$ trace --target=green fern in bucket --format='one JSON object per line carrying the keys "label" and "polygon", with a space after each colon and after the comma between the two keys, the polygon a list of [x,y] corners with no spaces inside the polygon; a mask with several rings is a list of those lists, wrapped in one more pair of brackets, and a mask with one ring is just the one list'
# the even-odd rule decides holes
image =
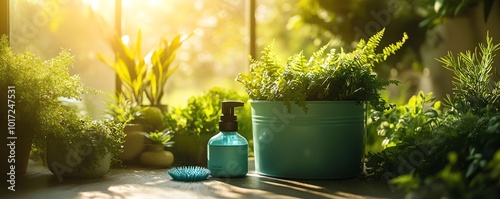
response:
{"label": "green fern in bucket", "polygon": [[371,37],[368,41],[360,40],[357,45],[355,50],[351,52],[345,52],[343,48],[339,50],[333,49],[327,52],[327,44],[321,48],[308,58],[301,52],[290,57],[285,65],[281,63],[270,45],[263,50],[260,60],[251,59],[250,71],[238,75],[236,80],[243,84],[243,88],[253,100],[283,101],[290,111],[292,101],[307,112],[306,101],[347,101],[368,102],[376,109],[383,109],[387,107],[386,103],[377,92],[392,84],[399,84],[399,81],[379,78],[375,73],[373,69],[377,64],[383,62],[392,54],[399,50],[408,38],[405,33],[400,41],[383,48],[381,52],[377,52],[377,48],[384,34],[384,29]]}

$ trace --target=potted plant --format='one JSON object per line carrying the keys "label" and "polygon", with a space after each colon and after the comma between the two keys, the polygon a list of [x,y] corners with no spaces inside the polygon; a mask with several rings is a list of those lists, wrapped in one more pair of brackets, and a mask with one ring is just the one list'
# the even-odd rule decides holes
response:
{"label": "potted plant", "polygon": [[251,98],[254,148],[256,171],[261,174],[278,177],[289,178],[316,179],[346,178],[360,176],[362,169],[362,159],[364,151],[365,122],[367,105],[377,109],[384,109],[387,105],[378,92],[391,84],[397,84],[399,81],[381,79],[372,71],[375,65],[383,61],[401,47],[408,37],[404,34],[402,40],[386,47],[379,54],[376,50],[383,35],[384,29],[370,38],[367,42],[360,40],[354,51],[347,53],[342,48],[339,52],[333,49],[324,56],[327,46],[322,47],[307,60],[302,52],[290,57],[287,64],[280,63],[270,45],[263,52],[260,60],[252,60],[249,73],[240,74],[237,78]]}
{"label": "potted plant", "polygon": [[148,138],[151,143],[148,147],[149,149],[140,155],[140,161],[142,165],[153,167],[168,167],[173,163],[174,159],[174,155],[169,151],[165,151],[163,147],[170,146],[174,143],[170,141],[171,137],[170,135],[171,131],[165,130],[161,132],[153,132],[149,134],[145,134],[145,137]]}
{"label": "potted plant", "polygon": [[120,36],[116,35],[111,39],[111,44],[115,53],[116,60],[109,59],[98,53],[98,58],[113,69],[122,83],[122,87],[118,92],[123,93],[126,99],[140,106],[146,105],[143,100],[144,95],[148,98],[150,106],[154,106],[159,108],[165,113],[167,105],[161,104],[161,100],[164,95],[164,88],[168,79],[175,71],[178,67],[170,67],[175,58],[177,51],[182,44],[190,35],[184,38],[178,35],[169,43],[167,39],[163,38],[160,41],[158,46],[152,50],[146,57],[142,57],[141,52],[141,32],[139,29],[136,41],[130,48],[122,40]]}
{"label": "potted plant", "polygon": [[124,163],[134,163],[138,162],[140,154],[144,151],[146,144],[146,138],[143,136],[149,132],[163,130],[165,127],[164,120],[164,116],[160,109],[155,107],[142,107],[137,105],[137,104],[127,100],[121,93],[117,96],[112,95],[112,99],[106,105],[106,114],[114,121],[126,124],[124,131],[126,135],[123,145],[123,152],[119,157]]}
{"label": "potted plant", "polygon": [[[6,125],[9,120],[9,136],[17,138],[15,141],[15,161],[8,164],[2,164],[2,172],[7,173],[12,170],[17,174],[25,173],[27,166],[33,139],[40,140],[45,140],[45,136],[52,131],[53,128],[59,125],[60,116],[57,111],[62,106],[58,99],[62,97],[79,99],[82,94],[90,91],[90,89],[84,87],[77,75],[70,75],[68,67],[72,66],[74,59],[68,50],[62,50],[59,55],[54,58],[48,60],[44,60],[34,54],[27,51],[19,53],[14,52],[8,45],[8,38],[3,35],[0,39],[0,94],[1,100],[5,105],[9,104],[9,116],[7,113],[6,106],[2,107],[1,121]],[[11,152],[8,143],[15,140],[1,139],[4,140],[1,145],[2,157],[8,157]]]}
{"label": "potted plant", "polygon": [[89,117],[77,114],[74,110],[66,109],[61,109],[58,114],[60,114],[62,118],[58,126],[53,128],[51,133],[47,135],[45,150],[47,168],[61,181],[63,177],[71,177],[90,178],[99,177],[107,173],[110,167],[112,162],[117,160],[118,155],[121,154],[121,146],[125,135],[123,131],[125,124],[108,120],[93,120]]}
{"label": "potted plant", "polygon": [[133,162],[138,159],[140,153],[144,150],[145,146],[145,141],[144,134],[146,134],[143,125],[139,123],[134,121],[136,113],[142,108],[124,98],[123,94],[119,94],[116,96],[111,94],[111,100],[106,103],[106,107],[105,112],[109,118],[115,121],[120,123],[125,124],[124,132],[125,134],[124,142],[122,146],[123,150],[121,154],[119,155],[119,159],[125,163]]}

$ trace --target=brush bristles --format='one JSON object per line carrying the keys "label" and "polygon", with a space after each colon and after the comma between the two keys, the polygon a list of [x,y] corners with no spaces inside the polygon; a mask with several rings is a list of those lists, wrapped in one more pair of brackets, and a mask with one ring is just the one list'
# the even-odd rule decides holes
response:
{"label": "brush bristles", "polygon": [[197,166],[183,166],[181,167],[176,167],[169,170],[168,173],[174,180],[179,181],[201,181],[207,179],[210,174],[210,170],[206,168],[201,167]]}

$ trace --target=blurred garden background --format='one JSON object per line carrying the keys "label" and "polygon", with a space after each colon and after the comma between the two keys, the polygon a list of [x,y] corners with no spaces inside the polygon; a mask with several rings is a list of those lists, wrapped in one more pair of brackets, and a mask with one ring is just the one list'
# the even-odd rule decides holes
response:
{"label": "blurred garden background", "polygon": [[[191,35],[179,49],[173,64],[179,66],[167,82],[163,103],[174,107],[185,105],[191,96],[198,95],[216,86],[238,91],[242,88],[234,79],[240,73],[248,69],[249,55],[260,52],[266,45],[274,42],[274,47],[284,62],[289,55],[303,50],[308,56],[321,46],[328,44],[334,47],[350,48],[361,38],[367,38],[385,27],[387,32],[382,45],[394,42],[406,31],[410,38],[402,51],[385,63],[376,68],[379,75],[404,81],[402,85],[390,89],[387,96],[392,101],[405,101],[420,90],[427,92],[433,91],[437,98],[443,98],[445,93],[451,93],[451,72],[445,70],[434,58],[444,56],[447,51],[459,52],[473,48],[479,42],[484,41],[487,30],[497,43],[500,35],[500,3],[496,1],[469,0],[461,1],[429,0],[382,0],[378,1],[368,0],[210,0],[121,0],[121,36],[123,43],[130,44],[136,42],[138,30],[142,31],[142,56],[147,55],[159,42],[162,37],[170,41],[177,35]],[[115,87],[115,72],[98,58],[98,54],[108,57],[114,56],[110,40],[116,32],[115,17],[117,6],[115,0],[11,0],[10,5],[10,40],[12,48],[19,51],[27,49],[46,59],[56,56],[62,48],[71,50],[76,59],[75,66],[69,70],[73,74],[78,74],[86,85],[112,94]],[[94,117],[102,116],[107,94],[86,96],[84,100],[87,112]],[[249,49],[255,43],[255,53]],[[256,37],[250,37],[253,30]],[[254,16],[255,24],[250,22]]]}

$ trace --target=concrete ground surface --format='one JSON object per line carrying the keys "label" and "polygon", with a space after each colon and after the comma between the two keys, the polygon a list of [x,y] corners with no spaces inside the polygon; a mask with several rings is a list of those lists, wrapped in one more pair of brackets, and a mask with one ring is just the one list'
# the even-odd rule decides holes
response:
{"label": "concrete ground surface", "polygon": [[245,178],[210,178],[204,181],[187,183],[175,181],[167,174],[168,168],[162,169],[151,169],[138,167],[114,168],[103,177],[94,179],[82,179],[66,178],[61,181],[39,162],[30,162],[26,174],[16,176],[16,191],[12,192],[3,187],[1,193],[0,198],[18,198],[27,199],[48,198],[55,199],[86,198],[90,199],[99,198],[119,199],[132,198],[143,198],[148,199],[163,198],[185,199],[200,198],[243,198],[266,199],[295,198],[319,199],[336,198],[404,198],[403,193],[391,191],[390,186],[385,182],[378,182],[369,180],[353,179],[331,180],[298,180],[274,178],[257,174],[254,170],[254,161],[250,157],[249,166],[249,172]]}

